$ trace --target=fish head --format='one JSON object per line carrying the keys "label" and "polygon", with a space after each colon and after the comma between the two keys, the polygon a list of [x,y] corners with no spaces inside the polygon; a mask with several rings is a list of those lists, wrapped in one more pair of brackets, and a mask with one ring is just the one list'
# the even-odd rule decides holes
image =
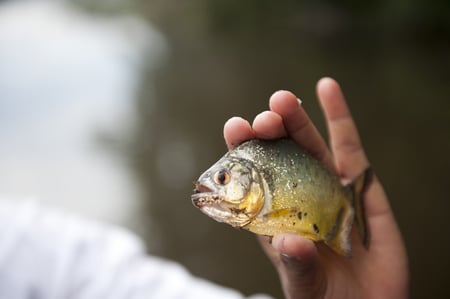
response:
{"label": "fish head", "polygon": [[194,205],[207,215],[217,221],[227,223],[235,227],[242,227],[249,223],[259,212],[264,204],[264,199],[260,176],[250,160],[233,157],[225,156],[201,175],[195,184],[194,193],[191,198]]}

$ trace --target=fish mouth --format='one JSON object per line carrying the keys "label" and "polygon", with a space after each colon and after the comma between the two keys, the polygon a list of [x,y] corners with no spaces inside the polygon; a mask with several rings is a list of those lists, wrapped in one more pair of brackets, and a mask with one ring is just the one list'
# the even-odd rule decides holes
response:
{"label": "fish mouth", "polygon": [[211,188],[203,184],[197,183],[196,183],[195,187],[194,192],[191,196],[192,203],[197,207],[200,208],[204,206],[213,204],[220,200],[220,198],[216,191],[215,191]]}
{"label": "fish mouth", "polygon": [[200,211],[217,221],[227,223],[232,226],[237,228],[242,227],[249,223],[250,220],[246,214],[234,204],[229,202],[224,198],[218,194],[218,192],[204,184],[197,183],[194,190],[194,194],[191,195],[191,199],[194,206],[200,209]]}

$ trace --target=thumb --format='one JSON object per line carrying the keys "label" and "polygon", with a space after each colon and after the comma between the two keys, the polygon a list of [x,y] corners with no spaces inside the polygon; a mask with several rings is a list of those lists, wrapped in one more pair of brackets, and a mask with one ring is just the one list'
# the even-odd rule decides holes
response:
{"label": "thumb", "polygon": [[272,241],[272,252],[268,254],[270,255],[279,273],[282,285],[286,298],[290,299],[311,298],[323,298],[326,288],[326,278],[320,262],[318,251],[313,241],[303,237],[295,235],[281,234],[274,237]]}

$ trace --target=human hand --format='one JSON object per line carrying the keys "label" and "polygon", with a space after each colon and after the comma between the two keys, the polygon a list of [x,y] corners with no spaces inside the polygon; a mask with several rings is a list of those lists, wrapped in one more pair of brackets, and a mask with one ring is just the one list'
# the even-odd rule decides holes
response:
{"label": "human hand", "polygon": [[[382,186],[375,175],[371,183],[368,187],[364,199],[365,209],[370,236],[370,246],[368,250],[363,246],[356,231],[352,232],[353,258],[348,258],[337,255],[325,245],[300,236],[286,234],[274,236],[271,245],[265,237],[259,237],[263,248],[277,269],[286,298],[290,299],[311,298],[408,298],[409,280],[407,256],[403,241]],[[358,132],[339,86],[332,78],[322,78],[317,85],[317,94],[326,119],[330,140],[331,152],[295,96],[287,91],[277,91],[270,99],[270,111],[263,112],[256,116],[252,125],[242,118],[234,117],[227,121],[224,127],[224,136],[229,149],[233,148],[244,141],[255,138],[272,139],[288,136],[294,140],[314,157],[339,175],[343,182],[349,182],[366,169],[369,165],[360,141]]]}

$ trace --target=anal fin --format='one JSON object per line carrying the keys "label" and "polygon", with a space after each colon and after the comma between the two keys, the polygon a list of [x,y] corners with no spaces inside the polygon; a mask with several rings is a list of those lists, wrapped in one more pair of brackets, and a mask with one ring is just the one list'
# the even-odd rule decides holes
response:
{"label": "anal fin", "polygon": [[370,239],[370,234],[367,223],[366,218],[365,212],[364,197],[365,193],[373,178],[373,172],[369,166],[365,171],[356,178],[350,186],[352,192],[353,202],[352,202],[355,212],[355,222],[358,233],[362,242],[366,249],[370,248],[369,247]]}
{"label": "anal fin", "polygon": [[326,236],[324,241],[328,246],[341,255],[348,257],[351,257],[352,253],[351,238],[351,230],[354,217],[354,212],[350,209],[341,208],[338,213],[333,227],[330,232]]}

